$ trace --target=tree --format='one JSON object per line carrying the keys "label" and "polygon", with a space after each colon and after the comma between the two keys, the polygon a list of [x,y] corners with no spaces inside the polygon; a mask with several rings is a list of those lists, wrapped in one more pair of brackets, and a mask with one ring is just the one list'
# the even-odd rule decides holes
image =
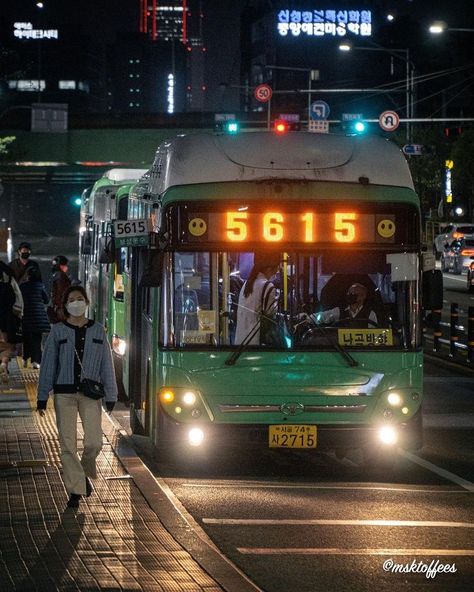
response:
{"label": "tree", "polygon": [[[425,152],[421,155],[407,157],[408,163],[413,179],[415,190],[420,198],[422,211],[426,216],[431,211],[436,213],[440,199],[443,197],[442,191],[443,185],[443,174],[445,161],[449,156],[449,148],[446,144],[442,131],[439,126],[413,126],[411,143],[423,145]],[[401,130],[392,138],[401,148],[406,144],[405,131]]]}
{"label": "tree", "polygon": [[5,137],[0,137],[0,158],[2,158],[8,154],[8,145],[15,141],[17,137],[13,136],[7,136]]}

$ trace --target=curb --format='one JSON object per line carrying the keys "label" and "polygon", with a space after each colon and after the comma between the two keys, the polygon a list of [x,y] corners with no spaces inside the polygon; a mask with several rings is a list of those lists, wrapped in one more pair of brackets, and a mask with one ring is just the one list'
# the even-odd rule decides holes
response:
{"label": "curb", "polygon": [[161,478],[155,476],[148,467],[138,455],[131,439],[121,424],[112,416],[104,414],[108,422],[102,422],[103,431],[116,455],[143,495],[152,509],[157,515],[163,526],[203,569],[211,577],[227,592],[264,592],[253,581],[219,550],[201,527],[188,513]]}

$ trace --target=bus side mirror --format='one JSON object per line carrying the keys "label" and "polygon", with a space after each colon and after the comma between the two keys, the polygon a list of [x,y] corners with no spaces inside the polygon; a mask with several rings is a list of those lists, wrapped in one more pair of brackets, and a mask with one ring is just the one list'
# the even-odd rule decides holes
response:
{"label": "bus side mirror", "polygon": [[81,241],[81,255],[91,255],[92,253],[92,232],[90,231],[86,231],[82,234]]}
{"label": "bus side mirror", "polygon": [[164,252],[155,249],[147,251],[144,271],[140,283],[140,287],[159,287],[161,284],[161,279],[163,266]]}
{"label": "bus side mirror", "polygon": [[441,270],[431,270],[423,272],[422,278],[422,305],[425,310],[438,310],[443,308],[443,278]]}
{"label": "bus side mirror", "polygon": [[99,264],[111,264],[115,262],[115,250],[114,246],[113,241],[110,237],[101,237],[99,240]]}

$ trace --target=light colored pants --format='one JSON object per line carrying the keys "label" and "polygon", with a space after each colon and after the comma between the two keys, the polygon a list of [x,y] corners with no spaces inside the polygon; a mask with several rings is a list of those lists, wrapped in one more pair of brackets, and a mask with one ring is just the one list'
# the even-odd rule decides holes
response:
{"label": "light colored pants", "polygon": [[[68,394],[54,394],[54,403],[61,453],[61,461],[63,469],[63,477],[68,494],[72,493],[86,495],[86,477],[96,478],[96,460],[102,448],[102,436],[101,417],[102,413],[101,400],[95,400],[87,397],[80,393]],[[79,459],[77,451],[77,418],[78,412],[81,419],[84,433],[83,450],[82,458]]]}

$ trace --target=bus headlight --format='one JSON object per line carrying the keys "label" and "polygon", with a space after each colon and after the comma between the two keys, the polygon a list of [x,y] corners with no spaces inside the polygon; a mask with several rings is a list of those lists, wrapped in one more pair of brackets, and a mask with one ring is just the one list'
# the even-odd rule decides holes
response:
{"label": "bus headlight", "polygon": [[114,335],[112,339],[112,346],[113,350],[117,355],[122,356],[125,354],[126,348],[126,341],[115,335]]}
{"label": "bus headlight", "polygon": [[388,394],[387,399],[388,403],[393,407],[399,407],[402,403],[402,398],[399,394],[395,392],[390,392],[392,393]]}
{"label": "bus headlight", "polygon": [[213,421],[213,416],[209,408],[206,404],[201,393],[197,390],[191,389],[187,387],[164,386],[159,389],[157,395],[164,411],[169,415],[181,423],[200,418],[204,418]]}
{"label": "bus headlight", "polygon": [[194,392],[190,391],[186,391],[182,396],[182,400],[185,405],[190,406],[194,405],[196,401],[196,395]]}
{"label": "bus headlight", "polygon": [[383,426],[378,433],[379,438],[382,443],[388,445],[395,445],[398,440],[398,436],[397,432],[395,428],[391,426]]}
{"label": "bus headlight", "polygon": [[196,427],[191,429],[188,433],[188,440],[190,445],[192,446],[196,446],[196,447],[201,445],[204,439],[204,433],[202,429]]}

